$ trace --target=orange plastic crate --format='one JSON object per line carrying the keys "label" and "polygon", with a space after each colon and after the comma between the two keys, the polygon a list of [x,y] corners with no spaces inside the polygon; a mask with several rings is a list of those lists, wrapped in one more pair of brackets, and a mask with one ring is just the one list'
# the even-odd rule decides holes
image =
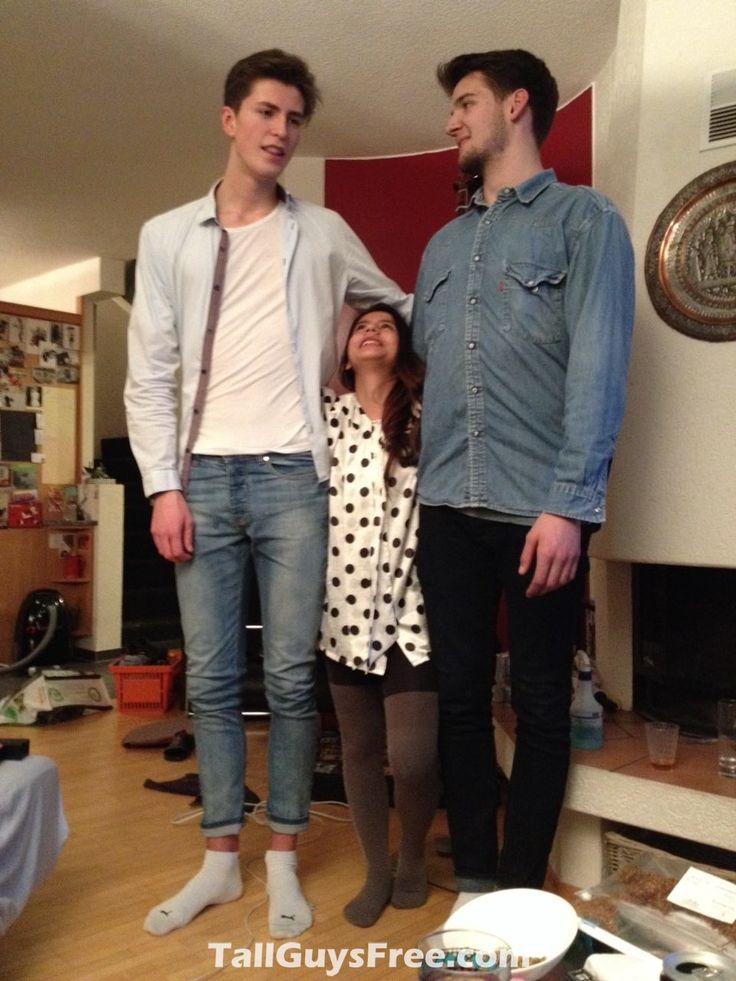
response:
{"label": "orange plastic crate", "polygon": [[169,664],[144,666],[135,665],[131,666],[114,663],[110,665],[110,671],[114,679],[118,709],[121,713],[134,714],[162,714],[172,707],[174,695],[174,683],[181,670],[181,660],[176,660]]}

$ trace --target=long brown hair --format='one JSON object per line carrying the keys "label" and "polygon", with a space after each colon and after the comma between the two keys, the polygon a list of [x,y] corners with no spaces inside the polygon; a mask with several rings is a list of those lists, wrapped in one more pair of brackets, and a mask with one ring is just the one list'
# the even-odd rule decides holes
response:
{"label": "long brown hair", "polygon": [[389,314],[395,323],[399,340],[397,355],[393,370],[395,381],[384,403],[382,415],[382,443],[389,456],[384,473],[387,482],[395,462],[402,466],[415,465],[418,461],[420,446],[420,406],[425,369],[424,364],[412,349],[410,327],[399,312],[390,304],[378,302],[359,312],[351,324],[339,368],[339,377],[344,386],[351,391],[355,391],[355,373],[348,365],[347,342],[359,321],[368,313],[381,312]]}

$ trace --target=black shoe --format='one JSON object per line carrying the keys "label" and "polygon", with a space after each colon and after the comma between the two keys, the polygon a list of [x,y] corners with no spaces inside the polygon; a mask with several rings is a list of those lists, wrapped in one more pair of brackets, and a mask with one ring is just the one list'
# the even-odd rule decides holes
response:
{"label": "black shoe", "polygon": [[171,741],[164,751],[164,758],[168,761],[182,761],[188,758],[194,750],[195,742],[193,735],[189,733],[185,730],[181,730],[174,735]]}

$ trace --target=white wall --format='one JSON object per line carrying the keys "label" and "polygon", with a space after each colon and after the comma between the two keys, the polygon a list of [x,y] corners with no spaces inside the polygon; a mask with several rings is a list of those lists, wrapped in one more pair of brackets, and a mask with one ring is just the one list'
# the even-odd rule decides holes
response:
{"label": "white wall", "polygon": [[592,553],[613,560],[698,565],[736,566],[736,508],[734,496],[736,457],[736,342],[713,343],[688,338],[661,321],[648,298],[643,271],[647,240],[658,215],[681,188],[703,172],[736,158],[736,147],[699,151],[704,73],[736,66],[736,2],[723,0],[622,0],[617,51],[596,89],[596,184],[620,203],[631,230],[637,257],[637,310],[627,412],[617,450],[608,499],[608,523],[593,540]]}
{"label": "white wall", "polygon": [[289,165],[284,175],[282,182],[292,195],[317,204],[324,205],[325,160],[321,158],[294,157]]}
{"label": "white wall", "polygon": [[101,440],[105,438],[125,436],[127,432],[123,395],[127,366],[127,327],[131,309],[129,303],[121,297],[108,297],[94,304],[94,371],[93,390],[94,416],[92,437],[93,443],[92,456],[101,456]]}
{"label": "white wall", "polygon": [[83,295],[100,289],[100,258],[96,257],[5,287],[0,292],[0,298],[3,302],[20,304],[77,314],[79,310],[79,298]]}
{"label": "white wall", "polygon": [[[32,306],[73,313],[80,313],[79,298],[100,290],[123,293],[122,262],[114,259],[94,257],[78,263],[57,269],[36,277],[3,287],[0,291],[0,301]],[[324,204],[324,160],[320,158],[309,158],[295,157],[284,174],[284,184],[292,194],[318,204]],[[121,257],[128,260],[134,256]]]}
{"label": "white wall", "polygon": [[595,86],[595,184],[618,203],[631,230],[637,261],[637,308],[627,410],[610,481],[607,524],[592,540],[591,592],[595,601],[598,663],[608,694],[628,709],[632,694],[632,656],[631,562],[736,566],[736,507],[733,500],[736,460],[736,342],[710,343],[686,337],[663,322],[652,308],[643,276],[647,240],[659,214],[679,190],[701,173],[736,158],[736,147],[699,151],[704,73],[736,65],[736,4],[731,0],[701,0],[696,6],[687,0],[621,0],[618,47]]}

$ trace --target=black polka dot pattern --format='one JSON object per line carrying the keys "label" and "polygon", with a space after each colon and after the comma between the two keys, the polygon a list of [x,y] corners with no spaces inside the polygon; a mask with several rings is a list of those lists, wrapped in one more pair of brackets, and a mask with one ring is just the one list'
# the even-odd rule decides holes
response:
{"label": "black polka dot pattern", "polygon": [[385,487],[384,474],[386,455],[381,443],[381,425],[370,421],[352,393],[327,399],[324,412],[333,455],[329,496],[330,522],[325,614],[323,618],[321,647],[331,658],[363,671],[384,674],[387,652],[396,642],[413,665],[424,662],[430,654],[421,590],[413,570],[417,541],[416,470],[411,467],[397,467]]}

